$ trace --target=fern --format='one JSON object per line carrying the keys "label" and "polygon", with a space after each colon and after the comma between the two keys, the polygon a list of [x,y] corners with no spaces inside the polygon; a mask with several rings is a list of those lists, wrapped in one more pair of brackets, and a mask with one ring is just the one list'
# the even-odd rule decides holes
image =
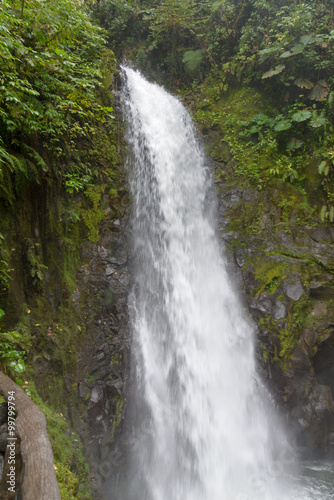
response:
{"label": "fern", "polygon": [[20,158],[9,153],[4,147],[0,146],[0,168],[3,166],[7,166],[11,172],[21,171],[25,169]]}
{"label": "fern", "polygon": [[195,51],[190,50],[185,52],[183,56],[183,62],[185,65],[188,71],[192,72],[196,70],[199,66],[201,63],[203,59],[203,53],[201,49],[199,49]]}

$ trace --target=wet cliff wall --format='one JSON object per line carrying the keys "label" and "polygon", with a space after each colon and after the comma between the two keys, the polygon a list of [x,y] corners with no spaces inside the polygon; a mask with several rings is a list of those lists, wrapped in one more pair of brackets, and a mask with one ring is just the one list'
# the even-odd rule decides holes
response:
{"label": "wet cliff wall", "polygon": [[112,94],[116,64],[113,52],[105,47],[99,28],[93,26],[84,10],[65,0],[54,5],[45,5],[36,12],[34,3],[3,5],[0,16],[7,35],[0,38],[1,50],[5,56],[2,62],[0,130],[0,369],[14,380],[39,406],[46,416],[48,432],[54,455],[56,472],[62,498],[99,498],[105,468],[102,463],[117,435],[122,413],[124,397],[123,386],[127,356],[126,335],[126,276],[127,251],[122,228],[128,204],[124,167],[121,120]]}

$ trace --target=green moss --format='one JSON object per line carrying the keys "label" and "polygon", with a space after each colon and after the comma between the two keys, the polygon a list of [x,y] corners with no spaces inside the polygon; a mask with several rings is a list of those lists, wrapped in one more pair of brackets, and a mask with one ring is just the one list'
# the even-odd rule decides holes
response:
{"label": "green moss", "polygon": [[116,430],[120,424],[122,420],[123,416],[124,403],[124,399],[120,396],[116,396],[112,401],[116,402],[116,407],[115,414],[113,422],[113,433],[112,435],[114,439],[114,434]]}
{"label": "green moss", "polygon": [[312,319],[310,314],[313,303],[306,294],[303,294],[301,298],[294,305],[290,314],[289,314],[287,326],[281,330],[279,335],[280,343],[280,352],[279,354],[285,367],[287,363],[290,360],[295,348],[297,345],[301,335],[306,326],[311,323]]}
{"label": "green moss", "polygon": [[267,363],[269,358],[269,354],[267,349],[265,345],[263,344],[261,344],[260,347],[262,351],[262,354],[265,365]]}
{"label": "green moss", "polygon": [[283,279],[287,278],[290,273],[290,267],[289,263],[285,262],[279,262],[273,258],[262,258],[257,260],[255,264],[255,276],[257,280],[261,283],[256,291],[261,292],[265,290],[270,294],[275,293],[277,289],[280,285]]}
{"label": "green moss", "polygon": [[101,207],[100,209],[94,210],[90,209],[82,210],[81,213],[82,218],[88,230],[88,237],[90,241],[95,242],[99,240],[99,225],[105,217],[105,212]]}

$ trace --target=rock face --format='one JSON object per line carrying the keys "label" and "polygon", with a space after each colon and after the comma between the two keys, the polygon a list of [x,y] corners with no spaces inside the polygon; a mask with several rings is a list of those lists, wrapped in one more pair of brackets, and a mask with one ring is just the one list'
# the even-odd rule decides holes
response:
{"label": "rock face", "polygon": [[[298,446],[307,453],[311,451],[322,454],[330,451],[334,429],[334,233],[334,227],[325,226],[313,227],[290,221],[288,225],[281,222],[274,210],[272,200],[266,199],[266,195],[250,188],[237,189],[235,184],[230,186],[219,182],[219,226],[222,238],[226,247],[230,265],[239,281],[239,287],[245,297],[247,306],[256,324],[258,362],[262,372],[284,412],[297,440]],[[253,208],[261,203],[261,213]],[[222,169],[232,167],[227,164]]]}
{"label": "rock face", "polygon": [[[76,350],[71,367],[68,362],[65,369],[56,358],[53,350],[47,357],[46,349],[35,360],[35,381],[41,396],[47,400],[50,393],[50,381],[59,365],[59,377],[63,383],[61,398],[61,409],[75,431],[79,434],[83,447],[83,454],[90,467],[90,483],[94,500],[103,499],[103,483],[112,474],[115,463],[123,457],[118,445],[121,433],[125,404],[125,388],[127,380],[129,357],[129,326],[127,304],[129,277],[128,266],[128,252],[126,232],[127,221],[125,216],[122,221],[107,220],[104,225],[98,243],[85,242],[82,249],[81,264],[77,273],[74,291],[71,296],[71,303],[68,307],[71,313],[70,329],[79,329],[72,334],[73,342],[69,347]],[[55,349],[49,341],[49,349]],[[50,326],[50,339],[53,332]]]}
{"label": "rock face", "polygon": [[84,314],[87,327],[85,341],[80,347],[78,369],[79,375],[77,387],[79,404],[70,411],[74,428],[79,431],[85,448],[85,455],[91,466],[91,482],[94,498],[102,498],[102,486],[104,481],[112,472],[115,453],[121,457],[117,444],[121,431],[125,398],[125,387],[127,376],[129,358],[127,300],[129,278],[128,267],[128,254],[124,221],[123,225],[115,224],[105,230],[98,244],[85,249],[83,256],[85,262],[79,272],[76,291],[73,298],[77,315]]}

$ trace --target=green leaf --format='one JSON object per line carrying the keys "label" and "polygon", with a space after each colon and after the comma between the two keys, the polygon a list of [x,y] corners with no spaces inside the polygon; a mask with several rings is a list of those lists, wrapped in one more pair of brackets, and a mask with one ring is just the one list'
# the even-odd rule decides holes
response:
{"label": "green leaf", "polygon": [[333,224],[334,220],[334,206],[332,206],[330,210],[329,215],[330,222],[332,222]]}
{"label": "green leaf", "polygon": [[314,128],[318,128],[322,126],[325,126],[328,122],[328,121],[323,114],[319,115],[316,113],[314,114],[313,112],[313,117],[309,125]]}
{"label": "green leaf", "polygon": [[291,52],[290,50],[285,52],[280,55],[280,58],[288,58],[296,55],[302,53],[305,48],[305,45],[301,44],[296,44],[296,45],[292,47]]}
{"label": "green leaf", "polygon": [[301,78],[294,80],[295,85],[296,85],[301,88],[307,88],[305,89],[311,90],[314,86],[314,85],[310,80],[302,78]]}
{"label": "green leaf", "polygon": [[17,361],[10,361],[7,365],[15,371],[21,374],[24,373],[25,369],[25,364],[23,360],[21,359]]}
{"label": "green leaf", "polygon": [[270,54],[274,53],[281,49],[281,47],[275,46],[273,47],[272,47],[265,49],[259,51],[260,59],[259,57],[259,62],[262,63],[270,56]]}
{"label": "green leaf", "polygon": [[327,208],[327,206],[325,205],[323,205],[320,214],[321,221],[324,222],[328,215]]}
{"label": "green leaf", "polygon": [[292,138],[289,142],[287,148],[292,151],[295,150],[299,149],[303,146],[304,142],[298,139],[294,138]]}
{"label": "green leaf", "polygon": [[285,65],[283,64],[281,64],[273,68],[262,75],[261,79],[264,79],[269,78],[280,73],[285,69]]}
{"label": "green leaf", "polygon": [[279,132],[280,131],[284,131],[290,129],[292,125],[291,122],[284,120],[280,120],[276,122],[274,126],[274,130]]}
{"label": "green leaf", "polygon": [[270,118],[266,115],[262,113],[260,113],[258,114],[253,116],[251,121],[256,123],[259,124],[266,124],[269,120],[270,122]]}
{"label": "green leaf", "polygon": [[287,58],[293,56],[291,55],[295,55],[290,51],[287,51],[283,53],[280,56],[280,58]]}
{"label": "green leaf", "polygon": [[322,161],[318,167],[319,174],[322,174],[324,172],[326,165],[326,161]]}
{"label": "green leaf", "polygon": [[305,45],[311,44],[315,42],[315,39],[313,35],[305,35],[300,38],[300,42]]}
{"label": "green leaf", "polygon": [[311,111],[307,110],[296,111],[291,117],[291,120],[297,122],[302,122],[307,120],[311,118],[312,114]]}
{"label": "green leaf", "polygon": [[329,87],[326,81],[324,80],[320,80],[315,86],[312,90],[309,95],[309,98],[313,100],[319,101],[327,97],[329,93]]}
{"label": "green leaf", "polygon": [[4,316],[5,314],[4,310],[0,308],[0,321]]}
{"label": "green leaf", "polygon": [[302,53],[305,48],[305,45],[303,44],[296,44],[296,45],[292,47],[292,51],[293,55],[296,55]]}

